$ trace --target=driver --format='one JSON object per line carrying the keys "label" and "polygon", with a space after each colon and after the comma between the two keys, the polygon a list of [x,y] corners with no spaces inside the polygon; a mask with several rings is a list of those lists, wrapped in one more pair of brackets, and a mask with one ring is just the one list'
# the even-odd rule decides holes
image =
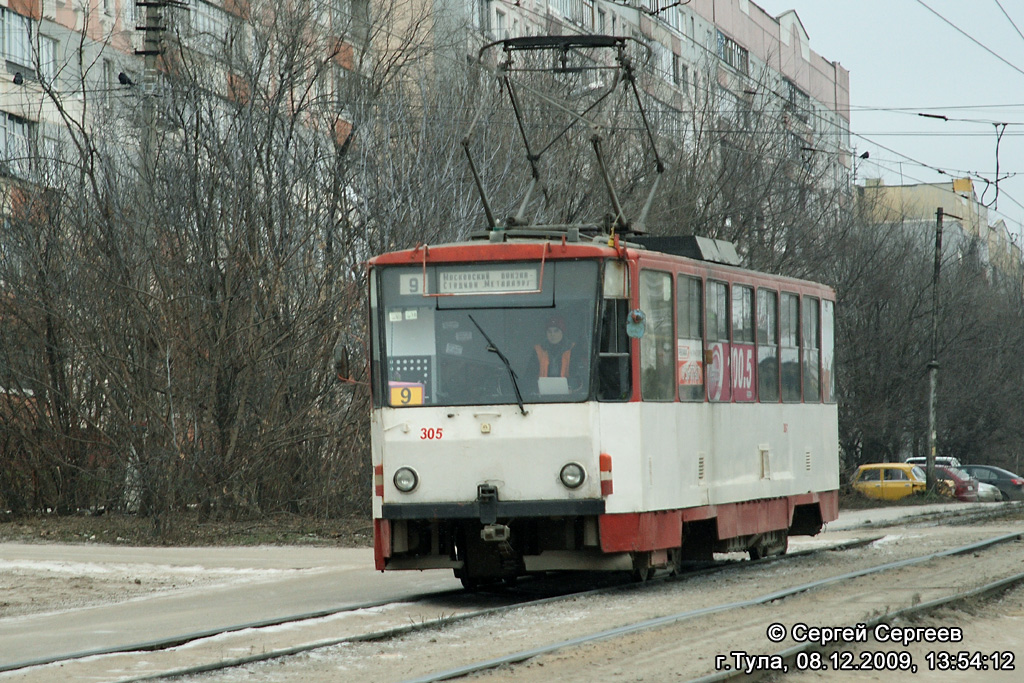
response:
{"label": "driver", "polygon": [[555,316],[548,319],[544,339],[534,347],[538,363],[538,378],[545,377],[569,377],[569,373],[572,354],[575,344],[567,339],[566,332],[566,324],[562,318]]}

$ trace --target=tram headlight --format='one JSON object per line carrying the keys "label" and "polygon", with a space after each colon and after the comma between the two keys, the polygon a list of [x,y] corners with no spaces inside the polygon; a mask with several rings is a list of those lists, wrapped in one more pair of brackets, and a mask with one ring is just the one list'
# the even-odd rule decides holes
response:
{"label": "tram headlight", "polygon": [[563,466],[559,475],[561,483],[569,489],[577,489],[583,484],[586,478],[586,473],[583,467],[577,463],[572,462]]}
{"label": "tram headlight", "polygon": [[414,490],[418,484],[418,477],[415,471],[407,467],[403,467],[396,470],[393,479],[395,487],[400,491],[404,493],[408,493]]}

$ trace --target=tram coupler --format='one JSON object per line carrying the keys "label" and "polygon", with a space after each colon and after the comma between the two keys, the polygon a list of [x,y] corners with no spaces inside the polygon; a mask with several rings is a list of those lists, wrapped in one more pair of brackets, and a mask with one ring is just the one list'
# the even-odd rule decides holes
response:
{"label": "tram coupler", "polygon": [[484,525],[494,525],[497,518],[498,490],[494,485],[480,484],[478,488],[477,502],[480,520]]}
{"label": "tram coupler", "polygon": [[486,542],[506,542],[510,536],[510,530],[507,525],[495,524],[488,524],[483,527],[480,533],[481,539]]}

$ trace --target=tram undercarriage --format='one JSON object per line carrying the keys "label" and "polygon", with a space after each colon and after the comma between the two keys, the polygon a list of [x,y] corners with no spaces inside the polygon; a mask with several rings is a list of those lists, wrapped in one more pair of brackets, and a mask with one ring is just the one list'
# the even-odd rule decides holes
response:
{"label": "tram undercarriage", "polygon": [[599,515],[573,516],[550,518],[497,519],[490,523],[475,519],[415,519],[379,520],[389,526],[390,547],[383,565],[388,570],[450,568],[467,588],[497,582],[510,582],[523,575],[552,571],[629,571],[635,580],[646,580],[660,569],[676,572],[691,564],[712,561],[713,553],[746,552],[753,560],[786,553],[790,533],[815,534],[821,529],[821,516],[816,506],[797,506],[791,527],[720,539],[715,518],[683,523],[679,546],[659,549],[606,552],[602,549]]}

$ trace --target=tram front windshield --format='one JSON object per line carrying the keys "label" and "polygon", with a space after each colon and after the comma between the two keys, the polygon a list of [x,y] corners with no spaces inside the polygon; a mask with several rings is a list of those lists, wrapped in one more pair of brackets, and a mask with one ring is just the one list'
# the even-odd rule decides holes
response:
{"label": "tram front windshield", "polygon": [[433,405],[479,405],[584,401],[590,393],[590,363],[598,293],[598,263],[594,261],[536,262],[469,264],[380,268],[375,287],[379,300],[373,303],[373,348],[378,404],[402,407]]}

